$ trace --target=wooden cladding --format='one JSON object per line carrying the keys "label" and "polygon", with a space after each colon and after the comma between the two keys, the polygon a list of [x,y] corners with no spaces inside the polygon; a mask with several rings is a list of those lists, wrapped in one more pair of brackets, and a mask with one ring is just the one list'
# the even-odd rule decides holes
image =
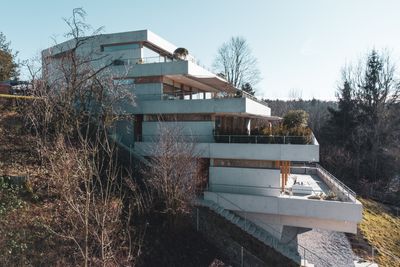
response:
{"label": "wooden cladding", "polygon": [[233,159],[214,159],[213,162],[213,166],[216,167],[231,167],[252,168],[257,168],[272,169],[276,169],[280,167],[273,161],[263,160],[253,160]]}
{"label": "wooden cladding", "polygon": [[212,119],[211,115],[207,114],[164,114],[160,115],[145,115],[144,117],[144,121],[212,121]]}
{"label": "wooden cladding", "polygon": [[281,172],[281,191],[284,192],[287,182],[288,178],[290,174],[290,165],[291,165],[290,161],[276,161],[275,165],[276,164],[280,168]]}
{"label": "wooden cladding", "polygon": [[138,84],[155,83],[162,83],[163,81],[163,77],[161,76],[150,76],[146,77],[141,77],[135,78],[135,83]]}

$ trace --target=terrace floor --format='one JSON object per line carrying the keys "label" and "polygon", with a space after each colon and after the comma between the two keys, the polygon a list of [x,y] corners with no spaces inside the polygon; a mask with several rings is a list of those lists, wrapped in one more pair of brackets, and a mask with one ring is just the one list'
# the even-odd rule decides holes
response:
{"label": "terrace floor", "polygon": [[327,194],[330,192],[330,189],[323,181],[318,175],[310,174],[291,174],[288,178],[285,193],[281,195],[282,197],[301,198],[307,198],[313,195],[319,195],[320,193]]}

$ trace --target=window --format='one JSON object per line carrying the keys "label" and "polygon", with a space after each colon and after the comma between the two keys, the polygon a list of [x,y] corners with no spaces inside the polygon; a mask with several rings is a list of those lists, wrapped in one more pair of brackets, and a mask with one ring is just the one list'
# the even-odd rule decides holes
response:
{"label": "window", "polygon": [[125,50],[136,49],[140,48],[140,45],[137,43],[131,43],[127,44],[117,44],[103,45],[101,46],[101,50],[104,52],[112,52]]}
{"label": "window", "polygon": [[123,86],[133,85],[134,83],[134,79],[114,79],[113,82],[114,85],[117,86],[121,86],[125,85]]}

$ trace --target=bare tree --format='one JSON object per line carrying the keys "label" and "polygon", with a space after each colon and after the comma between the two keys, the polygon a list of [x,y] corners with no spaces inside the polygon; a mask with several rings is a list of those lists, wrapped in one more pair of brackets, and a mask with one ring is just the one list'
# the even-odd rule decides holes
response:
{"label": "bare tree", "polygon": [[153,155],[150,161],[151,163],[145,174],[149,184],[155,195],[155,199],[161,207],[161,212],[166,213],[174,217],[188,213],[196,197],[198,185],[202,183],[203,177],[200,172],[201,166],[199,154],[193,141],[182,133],[182,129],[178,126],[165,126],[161,121],[159,125],[160,136],[151,150]]}
{"label": "bare tree", "polygon": [[136,198],[134,202],[130,202],[129,206],[124,208],[125,195],[123,187],[125,179],[132,180],[129,174],[124,174],[115,157],[115,149],[114,144],[110,143],[107,137],[102,136],[102,131],[97,131],[97,136],[88,140],[83,136],[79,136],[79,144],[72,145],[61,139],[56,142],[53,148],[47,148],[46,154],[51,168],[48,182],[53,193],[59,196],[59,206],[56,210],[54,219],[47,227],[52,233],[68,241],[72,241],[73,247],[77,247],[79,254],[73,257],[76,262],[82,260],[82,265],[86,266],[93,265],[109,266],[124,265],[133,265],[139,253],[143,237],[143,233],[132,227],[130,220],[133,213],[139,213],[144,206],[143,198]]}
{"label": "bare tree", "polygon": [[[120,72],[116,76],[110,67],[112,63],[106,62],[102,65],[97,64],[104,58],[93,51],[87,49],[87,43],[98,34],[99,30],[93,31],[90,36],[86,36],[86,31],[91,28],[84,23],[85,13],[82,9],[74,9],[72,17],[65,20],[70,30],[66,36],[73,39],[62,44],[62,51],[48,51],[44,55],[42,66],[42,80],[38,82],[38,70],[32,62],[27,62],[26,66],[32,75],[32,83],[35,84],[34,93],[38,98],[26,106],[24,110],[27,123],[37,137],[39,150],[43,159],[42,164],[46,164],[51,171],[43,181],[57,198],[58,208],[53,221],[46,226],[52,233],[73,244],[68,247],[70,251],[80,251],[72,257],[76,264],[85,266],[94,265],[108,266],[125,265],[134,265],[140,250],[143,233],[132,226],[131,219],[133,215],[144,211],[146,198],[140,191],[131,174],[121,167],[116,146],[108,139],[115,121],[127,112],[120,108],[126,105],[134,105],[134,100],[132,95],[124,84],[116,83],[114,79],[124,77]],[[127,196],[127,187],[131,190]]]}
{"label": "bare tree", "polygon": [[234,86],[237,88],[243,87],[242,86],[247,83],[251,85],[251,86],[255,86],[260,80],[260,72],[257,66],[257,59],[252,55],[251,50],[246,40],[242,37],[232,37],[228,42],[224,43],[218,50],[217,55],[213,63],[213,67],[217,73],[221,73],[223,77]]}

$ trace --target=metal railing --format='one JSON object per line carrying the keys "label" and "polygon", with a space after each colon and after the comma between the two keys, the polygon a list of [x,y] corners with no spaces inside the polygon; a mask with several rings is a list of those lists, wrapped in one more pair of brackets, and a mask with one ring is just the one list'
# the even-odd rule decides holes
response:
{"label": "metal railing", "polygon": [[290,136],[258,135],[225,135],[215,134],[214,137],[216,143],[241,143],[264,144],[301,144],[306,145],[313,144],[312,136]]}
{"label": "metal railing", "polygon": [[[151,57],[147,57],[129,58],[118,58],[113,60],[114,65],[118,66],[119,65],[126,65],[130,66],[139,64],[162,63],[177,61],[189,61],[193,63],[197,64],[193,58],[179,59],[169,57],[165,56],[155,56]],[[264,101],[259,99],[253,95],[250,94],[240,89],[237,89],[237,94],[233,94],[229,97],[234,98],[247,98],[252,100],[263,105],[267,106],[267,103]],[[209,72],[214,73],[212,71],[207,68],[203,66],[200,66],[203,68],[209,71]]]}
{"label": "metal railing", "polygon": [[325,177],[332,185],[337,187],[341,192],[345,194],[350,201],[355,202],[357,201],[357,194],[351,189],[337,178],[317,163],[315,163],[315,168],[317,169],[325,175]]}
{"label": "metal railing", "polygon": [[207,100],[212,99],[216,99],[214,98],[203,98],[202,92],[197,93],[193,93],[191,99],[189,94],[183,94],[176,92],[178,93],[169,93],[149,94],[139,94],[135,96],[140,100],[203,100],[205,99]]}
{"label": "metal railing", "polygon": [[[290,253],[289,249],[286,251],[281,251],[285,248],[292,247],[296,247],[302,259],[306,260],[308,255],[312,255],[316,258],[323,262],[327,266],[332,266],[329,261],[321,257],[312,251],[294,241],[293,242],[293,237],[286,235],[282,232],[277,231],[273,226],[266,223],[256,218],[252,218],[251,220],[247,219],[248,215],[247,214],[248,212],[237,205],[230,200],[216,192],[212,192],[217,196],[217,202],[216,204],[220,206],[220,198],[227,202],[231,205],[236,209],[244,214],[244,221],[249,223],[258,225],[262,225],[262,229],[266,227],[269,230],[265,230],[274,236],[274,234],[280,236],[287,238],[288,241],[284,242],[280,241],[279,239],[275,237],[275,241],[271,242],[271,246],[275,249],[280,252],[284,255],[288,257]],[[290,257],[292,260],[294,255],[290,255],[293,257]]]}
{"label": "metal railing", "polygon": [[164,56],[149,56],[151,57],[146,57],[126,58],[116,58],[114,59],[115,65],[129,65],[144,64],[157,63],[161,63],[177,61],[189,61],[195,63],[194,59],[193,59],[189,57],[185,59],[178,59],[170,57]]}
{"label": "metal railing", "polygon": [[[192,92],[192,96],[200,96],[195,98],[190,98],[190,94],[184,94],[180,92],[165,93],[153,94],[141,94],[136,96],[143,99],[141,100],[146,100],[144,99],[148,98],[151,100],[155,99],[170,100],[192,100],[213,99],[222,99],[243,98],[248,98],[261,104],[268,107],[267,103],[249,94],[235,95],[237,94],[218,94],[214,96],[212,95],[208,98],[204,98],[202,97],[203,93],[213,93],[211,92],[204,92],[201,91],[197,92]],[[190,92],[185,92],[188,93]]]}
{"label": "metal railing", "polygon": [[[191,140],[198,142],[202,142],[203,139],[208,143],[214,141],[215,143],[244,144],[292,144],[311,145],[313,144],[309,138],[300,136],[263,136],[241,135],[215,135],[211,134],[207,135],[202,135],[186,134],[190,141]],[[142,140],[145,139],[149,141],[155,141],[159,140],[160,135],[155,134],[151,135],[141,135]]]}

